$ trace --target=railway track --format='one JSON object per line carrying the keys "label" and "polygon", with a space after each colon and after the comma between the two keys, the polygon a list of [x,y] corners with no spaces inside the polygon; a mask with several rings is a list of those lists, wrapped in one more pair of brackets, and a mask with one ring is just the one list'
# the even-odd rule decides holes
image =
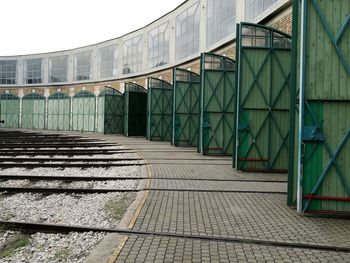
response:
{"label": "railway track", "polygon": [[118,145],[110,143],[78,143],[80,144],[74,143],[25,143],[27,144],[19,143],[8,143],[0,145],[2,148],[11,149],[25,148],[23,149],[30,148],[36,149],[45,148],[100,148],[105,147],[118,146]]}
{"label": "railway track", "polygon": [[58,151],[60,150],[54,151],[23,151],[0,151],[0,156],[16,157],[25,156],[29,156],[33,157],[43,155],[50,157],[57,155],[72,157],[73,156],[94,155],[117,155],[129,153],[136,153],[136,152],[128,150],[124,150],[98,151],[100,150],[94,151],[95,150],[89,151]]}
{"label": "railway track", "polygon": [[185,177],[187,178],[179,177],[136,177],[131,176],[123,177],[116,176],[110,177],[97,177],[91,176],[93,177],[73,176],[56,176],[34,175],[0,175],[0,180],[57,180],[80,181],[89,181],[112,180],[134,180],[143,179],[164,180],[168,180],[191,181],[202,181],[225,182],[250,182],[273,183],[287,183],[287,180],[266,180],[258,179],[260,180],[252,179],[241,179],[211,178],[206,179],[202,178],[197,178]]}
{"label": "railway track", "polygon": [[37,223],[18,221],[10,221],[0,220],[0,224],[3,228],[8,229],[21,231],[27,233],[45,232],[46,233],[59,233],[82,232],[101,232],[116,233],[130,236],[134,235],[141,236],[155,236],[173,238],[180,238],[185,239],[213,241],[219,242],[232,243],[278,247],[294,248],[299,249],[309,249],[323,251],[332,251],[337,252],[350,253],[350,247],[320,245],[307,243],[295,242],[286,242],[272,241],[257,239],[250,239],[235,237],[212,236],[187,234],[171,233],[151,231],[136,230],[115,228],[109,228],[73,225],[42,223]]}

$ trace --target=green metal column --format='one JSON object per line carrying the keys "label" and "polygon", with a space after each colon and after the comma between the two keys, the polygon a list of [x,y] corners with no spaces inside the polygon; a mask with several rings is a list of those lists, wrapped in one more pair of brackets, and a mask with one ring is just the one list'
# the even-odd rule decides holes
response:
{"label": "green metal column", "polygon": [[172,144],[176,146],[195,146],[199,149],[199,123],[200,101],[199,103],[200,95],[200,77],[193,72],[179,68],[175,68],[173,72],[173,83],[174,87],[173,92],[173,117],[172,140]]}
{"label": "green metal column", "polygon": [[200,123],[200,140],[199,149],[202,154],[209,155],[232,155],[235,148],[235,114],[236,100],[235,77],[235,61],[225,57],[214,54],[204,53],[201,56],[201,96],[200,100],[201,104]]}
{"label": "green metal column", "polygon": [[141,86],[135,83],[130,82],[125,84],[124,101],[124,136],[146,136],[147,114],[147,91]]}
{"label": "green metal column", "polygon": [[173,88],[171,84],[163,80],[152,78],[148,78],[148,82],[147,121],[147,139],[152,140],[167,141],[171,141],[172,117]]}
{"label": "green metal column", "polygon": [[298,60],[293,63],[296,73],[295,79],[299,90],[299,125],[297,147],[298,155],[296,161],[298,169],[293,175],[297,182],[297,189],[294,188],[294,196],[297,200],[297,208],[299,213],[309,213],[327,215],[350,214],[350,98],[350,2],[341,0],[328,1],[314,0],[298,0],[293,3],[294,12],[299,14],[299,19],[295,19],[295,28],[299,28],[293,47],[298,55]]}
{"label": "green metal column", "polygon": [[237,98],[237,119],[236,140],[238,144],[236,150],[235,163],[237,169],[249,171],[262,172],[287,172],[289,161],[289,132],[292,127],[289,120],[291,87],[290,80],[291,56],[291,37],[284,33],[269,27],[248,23],[241,23],[238,27],[237,34],[238,56],[239,60],[237,70],[236,80],[238,93]]}

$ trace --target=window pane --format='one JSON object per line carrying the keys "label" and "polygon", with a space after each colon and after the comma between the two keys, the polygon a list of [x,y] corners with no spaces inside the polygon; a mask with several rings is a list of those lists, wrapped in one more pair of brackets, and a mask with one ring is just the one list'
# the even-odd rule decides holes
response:
{"label": "window pane", "polygon": [[29,84],[42,83],[42,59],[40,58],[38,59],[29,59],[25,61],[25,83]]}
{"label": "window pane", "polygon": [[221,40],[226,37],[235,33],[236,13],[236,0],[208,0],[208,6],[210,6],[207,11],[207,47],[208,47]]}
{"label": "window pane", "polygon": [[251,21],[261,14],[266,10],[276,3],[282,0],[246,0],[245,9],[245,20],[247,21]]}
{"label": "window pane", "polygon": [[112,45],[99,49],[99,66],[100,64],[99,76],[102,78],[115,77],[116,75],[117,55],[117,45]]}
{"label": "window pane", "polygon": [[78,81],[83,80],[87,80],[91,79],[91,51],[85,51],[87,52],[82,52],[75,55],[75,80]]}
{"label": "window pane", "polygon": [[199,1],[192,5],[192,6],[182,13],[176,17],[176,60],[181,59],[193,54],[199,51],[199,24],[200,20],[199,13]]}
{"label": "window pane", "polygon": [[163,65],[167,64],[169,59],[169,36],[168,23],[166,23],[150,31],[148,35],[148,52],[149,68],[154,68]]}
{"label": "window pane", "polygon": [[133,73],[141,71],[142,67],[142,35],[141,35],[131,39],[130,39],[124,42],[123,47],[123,74],[126,74]]}
{"label": "window pane", "polygon": [[58,57],[53,57],[49,59],[49,81],[50,83],[63,82],[67,82],[67,68],[68,56],[56,56]]}

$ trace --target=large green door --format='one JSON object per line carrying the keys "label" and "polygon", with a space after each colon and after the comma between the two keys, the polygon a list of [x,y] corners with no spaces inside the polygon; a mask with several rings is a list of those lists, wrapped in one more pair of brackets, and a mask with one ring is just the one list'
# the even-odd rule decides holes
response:
{"label": "large green door", "polygon": [[0,119],[1,120],[5,121],[4,122],[1,126],[1,127],[8,128],[19,128],[20,103],[20,99],[17,96],[10,93],[4,93],[0,95],[1,112]]}
{"label": "large green door", "polygon": [[299,90],[299,114],[298,119],[299,125],[297,147],[298,154],[296,159],[297,167],[295,177],[297,184],[293,195],[297,198],[298,212],[328,214],[350,214],[350,2],[342,0],[325,1],[317,0],[309,0],[293,2],[295,38],[292,46],[299,59],[293,62],[296,70],[295,81]]}
{"label": "large green door", "polygon": [[46,102],[45,97],[39,94],[35,93],[31,93],[31,94],[26,95],[23,97],[22,108],[22,128],[35,129],[44,129],[45,127],[45,120]]}
{"label": "large green door", "polygon": [[201,55],[201,94],[200,139],[199,149],[201,153],[207,155],[232,155],[233,153],[235,141],[235,118],[236,100],[235,77],[235,61],[225,57],[214,54],[205,53]]}
{"label": "large green door", "polygon": [[105,87],[104,91],[99,95],[97,102],[97,131],[106,134],[119,134],[123,133],[123,95],[119,91],[109,87]]}
{"label": "large green door", "polygon": [[70,118],[71,100],[70,96],[68,94],[60,92],[58,92],[49,96],[48,101],[48,129],[51,130],[56,130],[69,131],[70,129]]}
{"label": "large green door", "polygon": [[96,97],[93,93],[86,91],[82,91],[76,94],[75,94],[72,100],[72,130],[76,131],[91,132],[95,132],[95,125],[96,103]]}
{"label": "large green door", "polygon": [[147,91],[141,86],[137,84],[133,83],[125,83],[124,104],[124,136],[146,136],[147,101]]}
{"label": "large green door", "polygon": [[173,89],[171,84],[163,80],[152,78],[148,78],[147,116],[147,138],[150,140],[169,141],[171,140],[172,118]]}
{"label": "large green door", "polygon": [[173,72],[173,82],[174,86],[173,91],[173,113],[172,144],[176,146],[182,145],[187,146],[198,146],[199,134],[199,117],[200,105],[199,101],[200,93],[200,77],[193,72],[183,69],[175,68]]}
{"label": "large green door", "polygon": [[236,152],[234,159],[237,169],[249,171],[280,172],[287,172],[289,156],[289,132],[292,127],[289,120],[290,98],[291,39],[289,35],[275,30],[271,28],[249,23],[240,23],[237,28],[237,71],[236,80],[238,93],[237,97],[237,143]]}

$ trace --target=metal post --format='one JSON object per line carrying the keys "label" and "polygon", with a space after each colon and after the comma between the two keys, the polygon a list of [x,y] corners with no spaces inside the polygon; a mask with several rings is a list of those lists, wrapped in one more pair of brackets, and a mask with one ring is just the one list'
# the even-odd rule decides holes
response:
{"label": "metal post", "polygon": [[241,73],[240,67],[241,63],[240,59],[241,45],[241,24],[237,24],[236,45],[236,61],[238,61],[238,64],[236,68],[236,121],[236,136],[235,141],[236,139],[235,150],[234,148],[235,154],[234,167],[237,171],[238,167],[238,157],[239,137],[239,118],[240,98],[240,94],[239,90],[240,82],[240,71]]}
{"label": "metal post", "polygon": [[176,106],[176,67],[173,71],[173,113],[172,118],[173,116],[172,125],[172,137],[171,144],[174,145],[175,143],[175,122]]}
{"label": "metal post", "polygon": [[204,102],[204,83],[205,65],[205,61],[204,63],[205,58],[205,54],[203,53],[202,52],[200,60],[201,66],[200,64],[201,69],[200,76],[200,93],[201,91],[200,98],[200,110],[199,114],[200,114],[199,133],[199,150],[202,155],[203,153],[203,128]]}
{"label": "metal post", "polygon": [[298,134],[298,177],[297,184],[298,182],[297,191],[297,212],[302,214],[303,206],[303,163],[302,140],[302,133],[304,122],[304,96],[305,74],[305,61],[307,24],[306,20],[307,8],[307,0],[301,0],[302,2],[301,6],[302,10],[301,17],[301,27],[300,48],[301,46],[300,55],[300,60],[299,93],[299,111]]}

